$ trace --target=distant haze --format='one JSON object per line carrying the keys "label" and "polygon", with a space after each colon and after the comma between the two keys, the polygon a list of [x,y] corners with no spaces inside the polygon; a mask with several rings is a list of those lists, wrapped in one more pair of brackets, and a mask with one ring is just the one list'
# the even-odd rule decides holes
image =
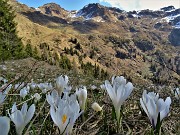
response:
{"label": "distant haze", "polygon": [[16,0],[31,7],[35,7],[36,8],[43,5],[44,4],[52,2],[59,4],[59,5],[67,10],[78,10],[82,8],[84,6],[90,3],[99,3],[106,6],[110,6],[117,7],[124,10],[128,11],[137,10],[149,9],[153,10],[157,10],[163,7],[169,6],[171,5],[175,7],[176,8],[180,8],[180,0]]}

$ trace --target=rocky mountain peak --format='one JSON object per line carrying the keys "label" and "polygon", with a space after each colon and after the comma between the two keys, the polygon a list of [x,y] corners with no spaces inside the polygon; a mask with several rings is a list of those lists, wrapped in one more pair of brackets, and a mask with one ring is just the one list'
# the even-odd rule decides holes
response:
{"label": "rocky mountain peak", "polygon": [[78,11],[77,16],[82,16],[86,18],[90,18],[104,14],[105,7],[97,3],[91,3],[93,4],[88,4],[88,5],[83,7],[82,9]]}
{"label": "rocky mountain peak", "polygon": [[81,10],[78,11],[76,15],[77,17],[81,16],[85,18],[86,20],[90,20],[90,19],[94,20],[98,22],[111,21],[117,20],[118,14],[123,12],[121,11],[123,10],[121,10],[118,8],[110,7],[106,7],[102,5],[101,5],[98,3],[91,3],[93,4],[89,4],[81,9]]}
{"label": "rocky mountain peak", "polygon": [[59,5],[55,3],[46,3],[48,4],[44,4],[44,5],[39,7],[40,11],[45,14],[48,15],[53,16],[57,16],[62,18],[66,18],[68,14],[68,11],[63,8]]}
{"label": "rocky mountain peak", "polygon": [[99,8],[103,8],[105,6],[103,6],[98,3],[91,3],[86,6],[84,6],[84,8],[88,9],[95,8],[93,9]]}
{"label": "rocky mountain peak", "polygon": [[161,10],[166,11],[164,12],[170,11],[176,8],[173,6],[166,6],[168,7],[164,7],[159,10]]}

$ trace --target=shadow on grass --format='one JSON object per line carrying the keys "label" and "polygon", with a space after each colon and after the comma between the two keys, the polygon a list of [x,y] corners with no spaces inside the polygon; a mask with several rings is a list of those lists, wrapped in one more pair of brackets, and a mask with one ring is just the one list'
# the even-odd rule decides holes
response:
{"label": "shadow on grass", "polygon": [[33,11],[35,12],[20,12],[28,18],[28,19],[35,23],[37,23],[41,25],[47,25],[49,23],[53,22],[54,23],[67,24],[67,21],[64,19],[54,16],[48,16],[43,14],[38,11]]}

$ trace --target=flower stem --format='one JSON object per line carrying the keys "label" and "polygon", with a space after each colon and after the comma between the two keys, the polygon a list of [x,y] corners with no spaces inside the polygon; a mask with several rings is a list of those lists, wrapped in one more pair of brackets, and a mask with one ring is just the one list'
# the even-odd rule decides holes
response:
{"label": "flower stem", "polygon": [[120,112],[120,108],[118,109],[116,109],[116,113],[117,125],[117,132],[119,133],[122,129],[122,116]]}

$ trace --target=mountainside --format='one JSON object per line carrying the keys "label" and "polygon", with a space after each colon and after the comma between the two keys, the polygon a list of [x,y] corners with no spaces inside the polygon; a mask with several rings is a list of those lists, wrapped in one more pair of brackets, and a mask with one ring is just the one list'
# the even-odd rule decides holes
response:
{"label": "mountainside", "polygon": [[55,16],[63,18],[66,18],[68,14],[68,10],[67,12],[66,10],[62,8],[58,5],[54,3],[48,3],[50,4],[46,4],[42,6],[35,10],[42,12],[44,14],[51,16]]}
{"label": "mountainside", "polygon": [[[176,9],[172,6],[162,8],[157,11],[148,10],[126,12],[117,8],[106,7],[96,3],[94,4],[90,4],[78,11],[67,11],[60,6],[54,3],[48,3],[36,9],[19,3],[15,1],[11,1],[11,3],[17,12],[16,21],[18,25],[19,36],[21,37],[25,45],[30,41],[33,46],[37,46],[39,51],[40,55],[44,55],[42,44],[48,46],[50,52],[46,54],[47,60],[54,61],[54,54],[58,52],[58,56],[65,55],[69,58],[71,62],[75,61],[80,70],[82,67],[82,63],[90,62],[92,65],[96,65],[112,74],[118,73],[119,74],[125,74],[128,76],[132,76],[133,81],[141,83],[148,82],[149,80],[162,82],[173,81],[178,84],[180,71],[180,44],[179,40],[180,34],[180,9]],[[170,72],[172,76],[168,76]]]}

